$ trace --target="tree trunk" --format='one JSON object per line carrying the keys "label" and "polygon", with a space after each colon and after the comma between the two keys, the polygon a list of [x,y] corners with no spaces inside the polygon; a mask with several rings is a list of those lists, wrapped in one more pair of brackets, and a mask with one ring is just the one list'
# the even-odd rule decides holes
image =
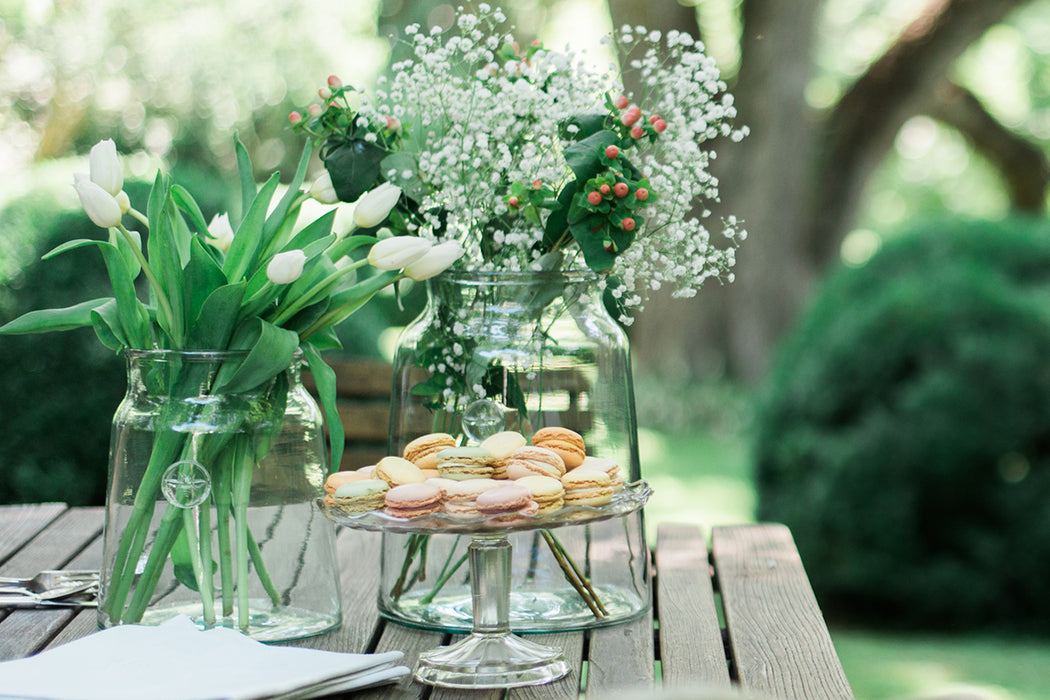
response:
{"label": "tree trunk", "polygon": [[[691,376],[722,365],[736,378],[752,383],[762,376],[780,338],[797,317],[819,275],[836,262],[840,246],[856,214],[868,178],[886,154],[902,124],[912,116],[926,112],[960,129],[1002,169],[1015,206],[1041,209],[1049,176],[1045,156],[994,122],[971,97],[944,88],[951,63],[988,28],[1026,0],[928,0],[926,8],[882,57],[875,61],[828,114],[815,111],[804,102],[804,89],[810,75],[820,0],[742,0],[743,29],[740,73],[733,89],[741,123],[749,125],[752,134],[741,143],[721,150],[713,171],[719,177],[722,202],[715,214],[733,214],[745,220],[749,236],[739,251],[735,282],[725,287],[710,286],[701,291],[699,299],[675,302],[659,296],[638,318],[630,336],[641,371],[661,368]],[[616,27],[624,5],[649,10],[654,18],[675,2],[630,2],[618,0],[610,2]]]}

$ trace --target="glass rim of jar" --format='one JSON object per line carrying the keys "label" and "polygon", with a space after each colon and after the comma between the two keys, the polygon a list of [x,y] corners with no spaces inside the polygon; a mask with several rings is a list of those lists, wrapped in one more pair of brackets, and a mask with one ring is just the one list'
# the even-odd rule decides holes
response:
{"label": "glass rim of jar", "polygon": [[[206,363],[246,357],[251,351],[246,349],[234,350],[156,348],[146,349],[126,348],[120,352],[127,359],[151,360],[162,361],[176,357],[185,362],[197,362]],[[296,348],[292,361],[302,360],[302,352],[301,348]]]}
{"label": "glass rim of jar", "polygon": [[440,281],[454,281],[473,282],[479,284],[518,283],[533,282],[537,280],[564,280],[574,283],[596,282],[603,276],[587,268],[573,268],[546,270],[471,270],[449,269],[427,280]]}

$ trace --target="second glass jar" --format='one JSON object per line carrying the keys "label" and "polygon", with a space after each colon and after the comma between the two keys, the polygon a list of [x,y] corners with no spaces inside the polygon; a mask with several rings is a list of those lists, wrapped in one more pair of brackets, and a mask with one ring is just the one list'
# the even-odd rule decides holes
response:
{"label": "second glass jar", "polygon": [[[627,336],[604,307],[598,277],[587,271],[527,272],[474,272],[448,271],[428,281],[428,306],[402,333],[395,356],[389,454],[401,455],[407,442],[432,431],[452,434],[460,444],[475,444],[497,431],[514,430],[529,438],[539,428],[560,425],[582,435],[588,455],[617,461],[625,481],[640,479],[636,419]],[[581,629],[621,622],[647,611],[652,598],[642,513],[638,512],[598,523],[509,535],[514,549],[510,621],[515,632]],[[384,616],[410,625],[450,631],[469,631],[472,607],[468,569],[464,564],[469,537],[442,535],[399,535],[384,533],[379,607]],[[587,601],[570,583],[564,568],[574,566],[593,588],[595,600]]]}

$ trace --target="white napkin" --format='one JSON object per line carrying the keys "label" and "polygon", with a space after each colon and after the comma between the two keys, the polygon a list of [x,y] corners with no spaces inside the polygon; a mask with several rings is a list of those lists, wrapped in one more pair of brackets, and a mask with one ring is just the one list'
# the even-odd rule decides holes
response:
{"label": "white napkin", "polygon": [[180,616],[156,627],[133,625],[112,627],[27,658],[0,663],[0,697],[59,700],[210,700],[219,698],[237,700],[310,698],[394,681],[409,673],[408,667],[394,665],[403,655],[397,651],[378,654],[351,654],[285,646],[268,646],[225,627],[200,631],[189,618]]}

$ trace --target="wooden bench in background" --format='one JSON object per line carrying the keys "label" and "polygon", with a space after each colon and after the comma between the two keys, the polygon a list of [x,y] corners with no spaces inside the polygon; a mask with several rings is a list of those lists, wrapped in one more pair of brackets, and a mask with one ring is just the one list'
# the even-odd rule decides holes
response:
{"label": "wooden bench in background", "polygon": [[[336,373],[339,416],[344,427],[346,446],[341,462],[341,469],[354,469],[367,465],[373,464],[387,454],[393,370],[390,364],[380,360],[362,359],[339,359],[325,358]],[[303,373],[303,383],[311,392],[315,392],[315,385],[308,371]]]}

